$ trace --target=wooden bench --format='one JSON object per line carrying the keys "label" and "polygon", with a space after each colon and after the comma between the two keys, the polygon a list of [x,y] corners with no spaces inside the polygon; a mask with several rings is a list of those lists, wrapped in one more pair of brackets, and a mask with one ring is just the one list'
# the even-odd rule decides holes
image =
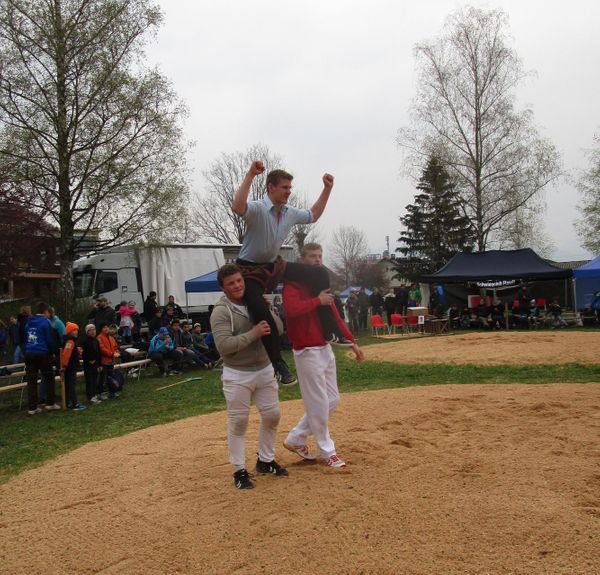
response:
{"label": "wooden bench", "polygon": [[[150,364],[151,360],[147,358],[125,363],[115,364],[114,369],[119,370],[127,369],[135,367],[140,367],[140,372],[138,372],[138,381],[141,374],[141,368]],[[0,385],[0,393],[16,391],[21,390],[21,395],[19,408],[21,408],[24,389],[28,386],[26,381],[22,381],[18,383],[5,385]],[[66,408],[66,398],[64,376],[65,375],[61,374],[55,377],[55,382],[60,383],[61,391],[61,406],[64,411]],[[8,379],[16,377],[24,378],[25,374],[25,370],[18,372],[14,372],[6,376],[2,376],[0,380],[5,378]],[[78,371],[76,375],[77,379],[84,377],[84,371]],[[14,364],[18,366],[20,364]]]}

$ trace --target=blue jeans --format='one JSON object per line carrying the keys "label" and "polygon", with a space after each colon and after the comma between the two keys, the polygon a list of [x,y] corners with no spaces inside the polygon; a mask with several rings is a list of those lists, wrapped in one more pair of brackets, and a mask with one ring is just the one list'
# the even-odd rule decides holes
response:
{"label": "blue jeans", "polygon": [[102,371],[99,377],[98,388],[98,394],[103,393],[105,384],[110,396],[113,397],[116,390],[112,382],[112,377],[114,369],[114,364],[102,364]]}
{"label": "blue jeans", "polygon": [[15,364],[22,363],[24,360],[24,356],[23,354],[20,346],[16,346],[14,352],[13,359],[13,363]]}

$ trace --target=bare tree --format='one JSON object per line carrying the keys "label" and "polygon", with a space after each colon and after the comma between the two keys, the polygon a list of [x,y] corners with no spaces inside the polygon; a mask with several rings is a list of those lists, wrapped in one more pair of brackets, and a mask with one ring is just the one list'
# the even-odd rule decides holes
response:
{"label": "bare tree", "polygon": [[[201,238],[227,244],[242,243],[245,232],[245,224],[242,218],[238,217],[231,209],[233,197],[244,178],[252,161],[261,160],[266,168],[264,173],[254,178],[248,200],[258,200],[266,194],[266,176],[271,171],[282,167],[283,163],[282,157],[271,151],[267,145],[257,143],[246,150],[229,153],[222,153],[220,157],[212,162],[207,170],[203,172],[207,185],[205,194],[194,197],[189,215],[190,224]],[[313,226],[294,226],[285,243],[294,243],[300,248],[309,236],[314,238],[316,233]],[[303,193],[295,193],[290,199],[290,205],[308,209],[308,201]]]}
{"label": "bare tree", "polygon": [[353,226],[339,226],[334,232],[330,248],[331,258],[334,264],[334,270],[344,278],[347,287],[352,281],[356,280],[358,270],[368,251],[368,245],[365,233],[361,230]]}
{"label": "bare tree", "polygon": [[583,201],[580,210],[582,218],[576,225],[579,236],[583,246],[592,253],[600,253],[600,135],[594,136],[595,147],[588,151],[589,167],[581,176],[578,182],[578,187],[583,197]]}
{"label": "bare tree", "polygon": [[231,153],[223,153],[209,165],[209,167],[203,174],[207,184],[204,194],[195,197],[192,204],[191,215],[199,235],[206,240],[213,240],[219,243],[234,244],[242,242],[245,231],[244,221],[232,212],[231,205],[234,195],[244,178],[252,161],[259,159],[265,164],[265,173],[255,177],[252,183],[249,200],[261,199],[266,192],[266,176],[269,171],[281,167],[283,162],[280,156],[272,152],[266,145],[258,143],[243,151],[238,151]]}
{"label": "bare tree", "polygon": [[543,206],[535,205],[526,205],[514,211],[505,218],[501,228],[496,235],[496,243],[499,249],[519,249],[529,247],[533,249],[541,256],[547,258],[551,257],[552,252],[555,246],[545,230],[544,213]]}
{"label": "bare tree", "polygon": [[552,144],[537,133],[531,110],[516,110],[515,105],[515,90],[525,77],[521,61],[509,43],[507,16],[500,10],[489,11],[468,7],[451,14],[447,19],[442,35],[434,41],[418,44],[415,49],[419,76],[417,94],[411,108],[411,126],[400,129],[397,142],[407,153],[407,165],[420,166],[427,157],[438,157],[456,184],[464,213],[468,217],[478,248],[484,250],[507,217],[516,210],[526,205],[560,175],[558,153]]}
{"label": "bare tree", "polygon": [[0,0],[0,170],[10,176],[9,184],[27,191],[32,200],[28,208],[42,213],[59,227],[59,250],[65,310],[69,310],[73,301],[72,263],[80,243],[91,229],[100,229],[99,248],[142,239],[160,237],[168,211],[170,220],[177,218],[185,202],[185,152],[180,124],[186,112],[167,80],[156,71],[143,68],[143,49],[146,38],[158,28],[162,18],[159,8],[149,0]]}

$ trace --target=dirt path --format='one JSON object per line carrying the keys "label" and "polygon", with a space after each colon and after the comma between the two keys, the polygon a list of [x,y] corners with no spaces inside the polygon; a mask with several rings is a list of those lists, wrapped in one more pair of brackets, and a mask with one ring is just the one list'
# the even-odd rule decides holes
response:
{"label": "dirt path", "polygon": [[[227,461],[224,412],[201,416],[87,445],[0,485],[0,574],[257,574],[480,574],[497,573],[542,574],[596,574],[600,560],[600,384],[433,386],[345,395],[331,426],[340,453],[350,464],[346,473],[300,463],[282,448],[277,456],[290,470],[289,478],[258,477],[254,491],[235,491]],[[300,402],[285,402],[279,441],[301,413]],[[254,414],[249,437],[256,438],[256,418]],[[249,462],[256,442],[248,443]]]}
{"label": "dirt path", "polygon": [[390,343],[367,346],[364,349],[367,359],[396,362],[406,364],[442,363],[447,364],[507,365],[583,363],[581,364],[600,363],[600,332],[560,331],[518,331],[506,332],[499,331],[487,333],[475,332],[449,336],[428,336],[409,339],[390,339]]}

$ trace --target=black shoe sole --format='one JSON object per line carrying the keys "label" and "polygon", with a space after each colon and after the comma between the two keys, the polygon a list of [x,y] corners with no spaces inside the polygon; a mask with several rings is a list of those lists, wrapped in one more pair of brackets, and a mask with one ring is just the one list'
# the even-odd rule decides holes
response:
{"label": "black shoe sole", "polygon": [[293,380],[286,382],[285,382],[280,379],[279,382],[282,386],[291,386],[297,384],[297,380],[298,381],[295,377]]}
{"label": "black shoe sole", "polygon": [[255,468],[255,470],[256,474],[261,475],[270,475],[280,477],[284,477],[289,475],[287,471],[288,470],[283,469],[283,473],[279,473],[268,471],[262,471],[258,469],[260,468]]}

